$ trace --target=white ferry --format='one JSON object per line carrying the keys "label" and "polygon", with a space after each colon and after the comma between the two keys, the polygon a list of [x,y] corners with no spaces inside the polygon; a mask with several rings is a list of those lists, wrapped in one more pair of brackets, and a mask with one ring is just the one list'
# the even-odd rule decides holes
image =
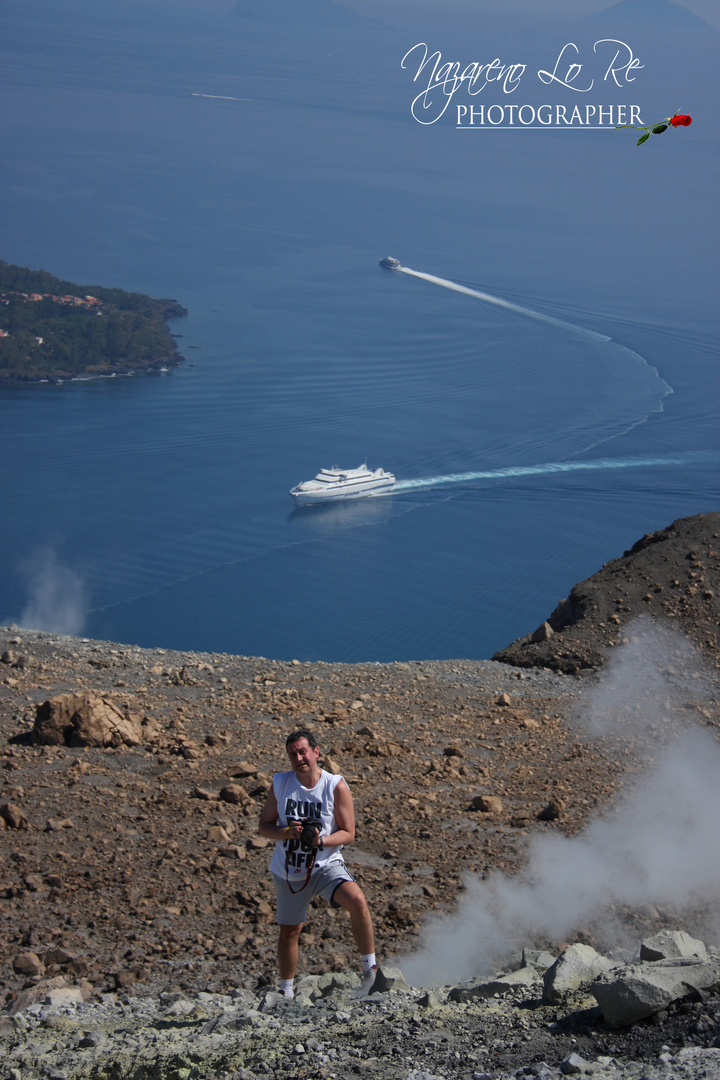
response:
{"label": "white ferry", "polygon": [[390,269],[396,269],[401,268],[402,265],[400,261],[395,258],[391,257],[386,257],[378,261],[379,265],[385,268]]}
{"label": "white ferry", "polygon": [[314,479],[300,483],[289,492],[298,505],[309,505],[321,502],[351,499],[388,492],[392,489],[396,481],[395,476],[381,468],[371,470],[364,464],[354,469],[342,469],[335,467],[321,470]]}

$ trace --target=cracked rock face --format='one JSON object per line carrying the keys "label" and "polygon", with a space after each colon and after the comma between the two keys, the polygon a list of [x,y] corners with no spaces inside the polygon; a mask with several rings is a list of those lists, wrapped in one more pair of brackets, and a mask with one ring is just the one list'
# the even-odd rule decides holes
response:
{"label": "cracked rock face", "polygon": [[659,1012],[673,1002],[693,993],[715,988],[720,984],[720,968],[718,964],[697,959],[673,958],[646,962],[639,965],[632,965],[618,972],[610,972],[593,984],[592,992],[602,1010],[604,1018],[612,1026],[628,1026]]}
{"label": "cracked rock face", "polygon": [[31,740],[36,744],[82,747],[104,747],[135,746],[142,742],[141,726],[138,721],[127,715],[113,702],[90,692],[61,694],[38,706]]}

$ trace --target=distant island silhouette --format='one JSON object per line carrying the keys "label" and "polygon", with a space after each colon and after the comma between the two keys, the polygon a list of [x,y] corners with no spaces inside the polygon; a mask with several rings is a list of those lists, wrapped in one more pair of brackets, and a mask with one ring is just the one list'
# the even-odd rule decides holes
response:
{"label": "distant island silhouette", "polygon": [[188,314],[186,309],[172,299],[154,299],[144,294],[97,286],[81,286],[58,278],[43,270],[32,270],[0,261],[0,382],[27,381],[59,381],[73,378],[149,372],[176,366],[184,360],[164,320]]}

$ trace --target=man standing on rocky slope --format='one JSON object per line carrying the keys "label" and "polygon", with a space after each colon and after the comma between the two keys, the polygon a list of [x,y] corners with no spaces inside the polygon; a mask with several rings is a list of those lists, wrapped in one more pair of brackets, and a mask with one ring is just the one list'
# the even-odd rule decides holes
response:
{"label": "man standing on rocky slope", "polygon": [[354,940],[362,958],[364,973],[361,993],[369,993],[377,973],[372,920],[365,896],[345,867],[340,849],[355,838],[355,822],[352,796],[344,779],[319,768],[320,751],[315,738],[309,730],[293,731],[285,740],[292,770],[274,774],[273,784],[260,818],[259,831],[261,836],[276,841],[270,867],[275,883],[277,902],[276,920],[280,927],[278,950],[281,990],[286,998],[294,998],[293,984],[298,962],[299,940],[309,902],[316,895],[323,895],[333,907],[341,907],[349,912]]}

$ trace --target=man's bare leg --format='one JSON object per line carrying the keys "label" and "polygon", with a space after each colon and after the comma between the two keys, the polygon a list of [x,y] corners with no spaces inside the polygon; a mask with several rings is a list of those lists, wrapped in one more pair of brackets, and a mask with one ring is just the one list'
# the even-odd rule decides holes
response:
{"label": "man's bare leg", "polygon": [[333,898],[336,903],[349,912],[354,940],[361,955],[374,954],[374,936],[372,920],[368,905],[363,892],[355,882],[345,882],[335,890]]}
{"label": "man's bare leg", "polygon": [[284,980],[294,978],[298,966],[299,950],[299,937],[303,924],[296,925],[281,925],[278,944],[278,962],[280,977]]}

